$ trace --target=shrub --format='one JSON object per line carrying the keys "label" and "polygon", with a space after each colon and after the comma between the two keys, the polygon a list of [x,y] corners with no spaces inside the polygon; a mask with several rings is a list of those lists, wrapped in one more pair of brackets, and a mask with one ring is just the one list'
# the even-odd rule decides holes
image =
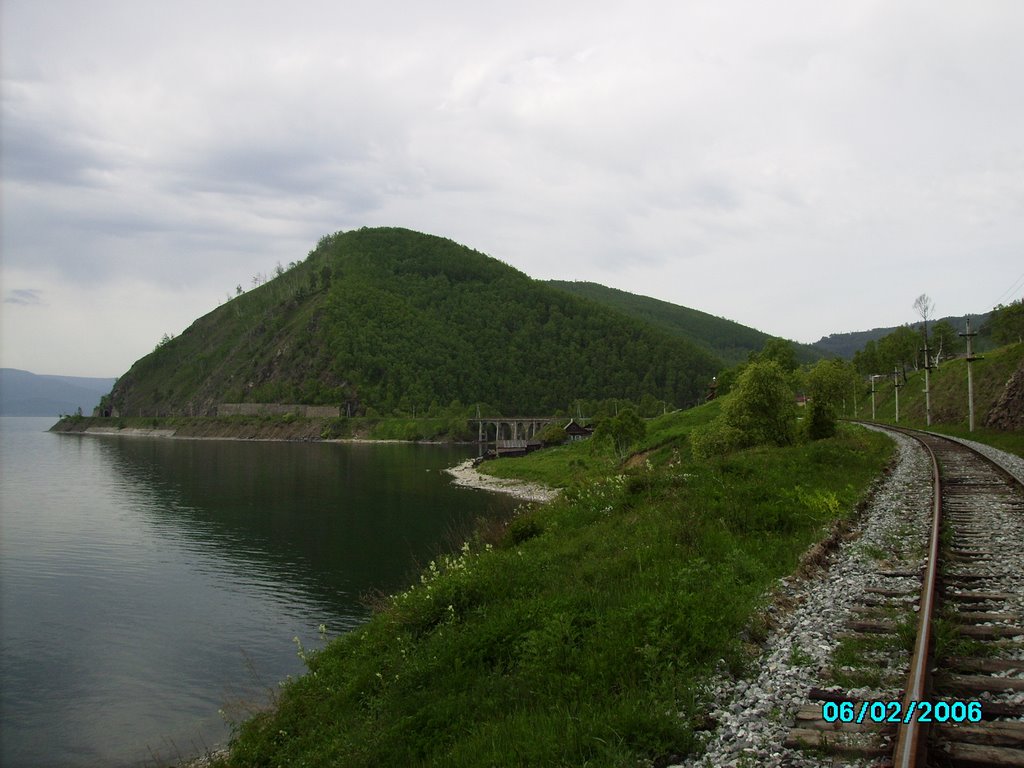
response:
{"label": "shrub", "polygon": [[727,424],[720,418],[707,424],[697,426],[690,433],[690,441],[691,451],[694,457],[701,460],[706,460],[718,456],[723,456],[738,448],[742,441],[742,435],[737,429]]}
{"label": "shrub", "polygon": [[515,546],[540,535],[544,532],[544,528],[536,516],[529,514],[519,514],[507,524],[503,546]]}
{"label": "shrub", "polygon": [[628,454],[633,445],[639,442],[646,435],[646,426],[633,408],[626,408],[613,418],[604,420],[598,424],[594,436],[598,442],[609,442],[613,445],[616,455],[620,460]]}
{"label": "shrub", "polygon": [[782,446],[792,444],[795,436],[795,412],[794,393],[790,387],[788,375],[776,361],[769,361],[750,363],[738,379],[733,396],[724,404],[722,417],[726,425],[732,428],[739,437],[741,448],[763,444]]}
{"label": "shrub", "polygon": [[808,413],[805,425],[807,437],[812,440],[819,440],[835,436],[837,428],[837,422],[833,407],[816,400],[812,400],[808,406]]}

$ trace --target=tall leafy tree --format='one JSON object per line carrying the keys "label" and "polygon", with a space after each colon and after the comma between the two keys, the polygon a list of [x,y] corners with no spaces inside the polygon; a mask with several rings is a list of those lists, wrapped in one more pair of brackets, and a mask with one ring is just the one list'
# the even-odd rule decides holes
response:
{"label": "tall leafy tree", "polygon": [[846,398],[852,394],[857,385],[858,377],[852,364],[841,360],[823,360],[816,364],[807,375],[808,392],[810,399],[808,422],[808,434],[813,440],[829,437],[835,434],[840,405]]}
{"label": "tall leafy tree", "polygon": [[881,362],[888,369],[897,369],[902,373],[902,377],[906,382],[908,366],[917,370],[919,360],[920,338],[909,326],[901,326],[880,340],[878,346]]}
{"label": "tall leafy tree", "polygon": [[997,305],[993,310],[982,332],[990,336],[996,344],[1009,344],[1024,341],[1024,300],[1017,300],[1008,305]]}
{"label": "tall leafy tree", "polygon": [[956,355],[962,347],[962,341],[954,327],[948,322],[944,320],[935,323],[932,327],[932,337],[930,347],[930,352],[933,360],[937,364]]}
{"label": "tall leafy tree", "polygon": [[775,359],[750,363],[740,375],[735,385],[733,397],[723,405],[723,418],[726,425],[737,432],[742,446],[765,444],[786,445],[793,442],[795,435],[795,399],[789,375]]}
{"label": "tall leafy tree", "polygon": [[867,376],[881,372],[885,367],[882,356],[879,350],[879,344],[874,340],[869,340],[865,345],[863,349],[854,353],[853,359],[853,363],[857,371],[863,375]]}

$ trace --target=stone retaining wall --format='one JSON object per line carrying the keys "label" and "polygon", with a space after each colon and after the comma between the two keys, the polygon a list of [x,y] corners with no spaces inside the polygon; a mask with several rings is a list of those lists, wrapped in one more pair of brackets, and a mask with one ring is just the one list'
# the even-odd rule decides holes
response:
{"label": "stone retaining wall", "polygon": [[249,403],[222,403],[217,405],[217,416],[243,415],[248,416],[273,415],[284,415],[293,412],[296,416],[312,418],[332,418],[339,417],[341,412],[340,406],[305,405],[299,404]]}

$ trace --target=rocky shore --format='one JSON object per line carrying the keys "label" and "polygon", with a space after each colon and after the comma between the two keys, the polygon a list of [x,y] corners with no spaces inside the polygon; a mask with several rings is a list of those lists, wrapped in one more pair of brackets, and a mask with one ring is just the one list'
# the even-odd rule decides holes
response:
{"label": "rocky shore", "polygon": [[475,465],[475,460],[469,459],[444,471],[451,476],[455,485],[508,494],[525,501],[542,502],[550,501],[558,495],[559,491],[539,484],[515,480],[492,477],[479,472]]}

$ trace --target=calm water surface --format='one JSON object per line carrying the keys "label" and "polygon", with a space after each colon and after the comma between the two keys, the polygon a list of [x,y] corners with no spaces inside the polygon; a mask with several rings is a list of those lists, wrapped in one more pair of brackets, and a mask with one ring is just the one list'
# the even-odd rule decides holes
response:
{"label": "calm water surface", "polygon": [[408,582],[417,562],[424,563],[476,517],[506,515],[513,503],[504,498],[451,486],[440,470],[468,456],[468,450],[427,446],[271,443],[70,436],[46,433],[53,419],[0,417],[0,766],[137,766],[189,756],[225,742],[231,730],[218,710],[237,715],[246,703],[261,702],[280,679],[303,672],[292,637],[309,647],[320,647],[319,624],[333,636],[360,624],[369,613],[359,598],[374,589],[393,590]]}

